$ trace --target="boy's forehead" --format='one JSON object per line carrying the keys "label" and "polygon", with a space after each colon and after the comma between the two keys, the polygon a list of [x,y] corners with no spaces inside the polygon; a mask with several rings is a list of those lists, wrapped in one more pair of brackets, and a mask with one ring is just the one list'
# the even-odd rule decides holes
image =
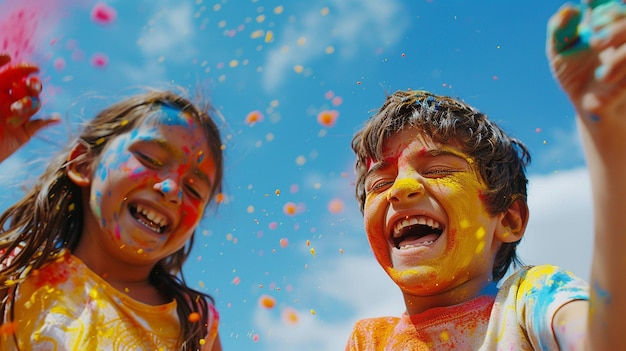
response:
{"label": "boy's forehead", "polygon": [[382,156],[380,160],[373,157],[368,158],[367,167],[369,169],[374,165],[381,162],[390,163],[395,163],[398,158],[406,152],[417,153],[416,157],[430,155],[434,153],[439,153],[452,154],[465,159],[472,164],[472,158],[461,150],[456,142],[446,143],[434,140],[432,137],[423,131],[416,128],[408,128],[391,135],[382,143]]}

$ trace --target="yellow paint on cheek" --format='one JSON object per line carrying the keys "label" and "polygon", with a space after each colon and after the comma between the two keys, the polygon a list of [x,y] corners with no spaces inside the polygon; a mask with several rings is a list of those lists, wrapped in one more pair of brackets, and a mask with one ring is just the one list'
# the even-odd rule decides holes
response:
{"label": "yellow paint on cheek", "polygon": [[447,342],[449,340],[449,336],[448,332],[444,330],[440,334],[440,338],[443,342]]}
{"label": "yellow paint on cheek", "polygon": [[466,229],[470,227],[470,221],[466,219],[462,219],[460,222],[460,229]]}

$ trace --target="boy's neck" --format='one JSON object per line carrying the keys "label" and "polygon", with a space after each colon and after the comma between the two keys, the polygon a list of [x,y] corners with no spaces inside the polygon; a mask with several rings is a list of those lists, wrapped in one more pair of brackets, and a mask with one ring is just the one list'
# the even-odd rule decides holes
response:
{"label": "boy's neck", "polygon": [[422,313],[432,308],[441,307],[446,307],[461,304],[472,300],[480,296],[495,296],[497,293],[497,285],[490,278],[486,277],[482,279],[474,279],[452,289],[435,294],[425,295],[417,295],[403,292],[406,308],[406,313],[410,316]]}

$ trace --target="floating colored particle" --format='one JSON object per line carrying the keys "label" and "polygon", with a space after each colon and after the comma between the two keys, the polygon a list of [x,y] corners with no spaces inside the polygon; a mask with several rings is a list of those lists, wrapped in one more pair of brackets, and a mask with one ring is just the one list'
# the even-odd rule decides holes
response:
{"label": "floating colored particle", "polygon": [[336,96],[331,100],[331,104],[336,107],[342,104],[343,102],[343,98]]}
{"label": "floating colored particle", "polygon": [[337,214],[344,210],[344,203],[341,199],[337,199],[339,198],[331,200],[328,204],[328,208],[329,212],[333,214]]}
{"label": "floating colored particle", "polygon": [[297,65],[293,67],[295,72],[300,74],[301,73],[305,70],[304,69],[302,65]]}
{"label": "floating colored particle", "polygon": [[249,205],[247,208],[247,213],[252,214],[250,213],[254,213],[254,207],[253,205]]}
{"label": "floating colored particle", "polygon": [[344,252],[344,250],[340,248],[339,251],[340,254],[343,254]]}
{"label": "floating colored particle", "polygon": [[283,321],[287,324],[293,325],[298,323],[299,321],[299,315],[297,311],[295,309],[291,308],[285,308],[282,312],[282,317]]}
{"label": "floating colored particle", "polygon": [[496,75],[494,75],[493,78],[493,80],[498,80],[498,76]]}
{"label": "floating colored particle", "polygon": [[271,309],[276,306],[276,302],[275,298],[269,295],[263,295],[261,296],[260,296],[258,301],[259,305],[260,306],[267,309]]}
{"label": "floating colored particle", "polygon": [[329,46],[325,48],[325,53],[327,54],[331,54],[335,52],[335,48],[333,46]]}
{"label": "floating colored particle", "polygon": [[335,110],[323,110],[318,114],[317,119],[318,123],[326,127],[332,127],[334,126],[339,115],[339,112]]}
{"label": "floating colored particle", "polygon": [[297,211],[297,207],[295,203],[291,202],[287,202],[283,207],[283,212],[288,215],[295,215]]}
{"label": "floating colored particle", "polygon": [[541,131],[541,128],[536,128],[535,132],[538,133],[542,132]]}
{"label": "floating colored particle", "polygon": [[252,125],[258,122],[260,122],[264,120],[264,116],[261,111],[255,110],[250,112],[246,115],[245,122],[247,124]]}
{"label": "floating colored particle", "polygon": [[292,184],[290,187],[290,193],[294,194],[298,192],[299,190],[299,186],[296,184]]}
{"label": "floating colored particle", "polygon": [[311,315],[316,315],[316,311],[313,309],[311,309],[310,312]]}
{"label": "floating colored particle", "polygon": [[267,31],[265,37],[265,42],[268,43],[272,41],[273,41],[274,35],[273,37],[273,32],[271,31]]}
{"label": "floating colored particle", "polygon": [[310,252],[313,257],[314,259],[315,257],[315,250],[314,248],[310,248]]}
{"label": "floating colored particle", "polygon": [[53,65],[54,68],[59,71],[65,69],[66,65],[66,63],[64,59],[62,58],[58,58],[54,60]]}
{"label": "floating colored particle", "polygon": [[109,62],[108,56],[102,53],[95,53],[91,58],[91,65],[98,68],[103,68],[107,66]]}
{"label": "floating colored particle", "polygon": [[325,99],[329,100],[333,98],[335,95],[335,93],[331,90],[327,91],[324,95]]}
{"label": "floating colored particle", "polygon": [[201,317],[199,313],[195,312],[193,312],[188,315],[188,321],[192,323],[194,323],[200,321]]}
{"label": "floating colored particle", "polygon": [[94,7],[91,12],[91,20],[99,24],[103,24],[104,25],[112,23],[116,18],[117,14],[115,9],[102,2],[98,2]]}
{"label": "floating colored particle", "polygon": [[286,248],[289,244],[289,242],[287,238],[281,238],[279,241],[281,248]]}
{"label": "floating colored particle", "polygon": [[310,243],[311,245],[310,240],[307,239],[306,242],[306,246],[309,247],[310,247]]}
{"label": "floating colored particle", "polygon": [[234,285],[239,285],[240,281],[240,278],[238,277],[234,277],[231,282]]}
{"label": "floating colored particle", "polygon": [[277,222],[270,222],[268,226],[268,227],[270,230],[274,230],[276,229],[278,225]]}
{"label": "floating colored particle", "polygon": [[256,343],[258,342],[260,338],[258,334],[254,334],[252,338],[254,340],[252,341]]}
{"label": "floating colored particle", "polygon": [[325,7],[321,9],[320,13],[323,17],[324,16],[328,15],[330,11],[328,7]]}
{"label": "floating colored particle", "polygon": [[218,204],[224,202],[225,198],[225,195],[222,193],[218,193],[216,196],[216,201]]}
{"label": "floating colored particle", "polygon": [[306,162],[306,157],[305,157],[301,155],[297,157],[295,161],[298,166],[303,166]]}
{"label": "floating colored particle", "polygon": [[281,5],[279,5],[274,8],[273,12],[278,15],[279,14],[283,13],[284,9],[285,8]]}
{"label": "floating colored particle", "polygon": [[275,191],[275,195],[278,196],[280,196],[280,189],[276,189]]}
{"label": "floating colored particle", "polygon": [[263,30],[261,29],[260,29],[253,31],[250,35],[251,39],[256,39],[261,37],[265,34]]}

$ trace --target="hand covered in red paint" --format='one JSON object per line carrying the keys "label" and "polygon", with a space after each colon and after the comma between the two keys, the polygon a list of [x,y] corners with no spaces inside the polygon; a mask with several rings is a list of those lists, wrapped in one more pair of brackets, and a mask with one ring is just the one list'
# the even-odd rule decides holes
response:
{"label": "hand covered in red paint", "polygon": [[30,64],[22,63],[15,65],[8,65],[11,59],[9,55],[0,52],[0,161],[9,156],[41,129],[51,124],[59,122],[57,118],[45,119],[31,119],[40,108],[39,95],[42,89],[42,85],[39,79],[32,75],[39,71],[38,67]]}
{"label": "hand covered in red paint", "polygon": [[553,74],[574,105],[584,124],[594,124],[604,119],[619,119],[618,123],[626,129],[626,94],[626,4],[613,0],[596,0],[580,6],[565,5],[549,20],[546,52]]}

